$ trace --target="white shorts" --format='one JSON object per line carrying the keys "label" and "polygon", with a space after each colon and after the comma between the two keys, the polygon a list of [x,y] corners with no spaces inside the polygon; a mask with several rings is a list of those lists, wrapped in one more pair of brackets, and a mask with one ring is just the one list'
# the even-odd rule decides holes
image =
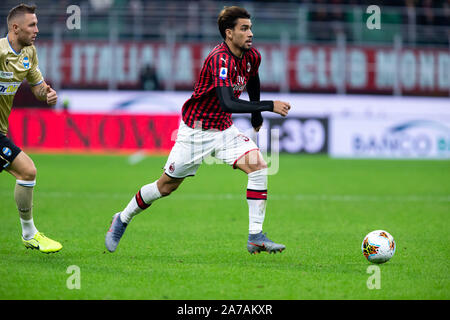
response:
{"label": "white shorts", "polygon": [[252,150],[259,150],[254,141],[249,138],[239,131],[234,125],[223,131],[195,129],[191,128],[181,121],[178,131],[176,141],[170,153],[167,161],[164,167],[165,173],[172,178],[184,178],[188,176],[194,176],[198,168],[207,157],[212,156],[236,168],[235,165],[238,160]]}

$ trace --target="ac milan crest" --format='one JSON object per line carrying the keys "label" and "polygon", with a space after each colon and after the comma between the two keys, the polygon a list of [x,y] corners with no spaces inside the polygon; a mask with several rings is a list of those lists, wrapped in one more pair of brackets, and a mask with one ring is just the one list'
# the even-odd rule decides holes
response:
{"label": "ac milan crest", "polygon": [[246,142],[248,142],[250,139],[246,136],[244,134],[240,133],[239,135],[238,133],[238,137],[239,137],[245,141]]}

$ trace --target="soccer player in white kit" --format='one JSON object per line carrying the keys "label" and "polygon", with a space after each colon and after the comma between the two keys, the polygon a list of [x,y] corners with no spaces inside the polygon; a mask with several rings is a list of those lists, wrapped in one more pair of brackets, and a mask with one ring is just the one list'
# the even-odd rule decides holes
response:
{"label": "soccer player in white kit", "polygon": [[[127,226],[135,215],[146,209],[156,200],[169,195],[176,190],[186,177],[194,176],[203,159],[212,155],[233,167],[242,170],[248,175],[247,198],[249,209],[249,234],[246,248],[250,253],[269,252],[280,252],[286,249],[284,245],[273,242],[261,231],[265,215],[267,195],[267,165],[254,141],[242,134],[234,125],[231,117],[232,113],[252,113],[252,127],[257,131],[261,128],[263,120],[260,112],[267,111],[286,116],[290,108],[289,103],[278,101],[259,101],[260,89],[258,70],[262,58],[257,50],[252,47],[253,34],[250,16],[245,9],[233,6],[224,8],[219,15],[218,20],[219,29],[224,41],[213,49],[206,59],[191,97],[184,104],[182,110],[182,118],[175,143],[168,158],[162,175],[157,181],[143,186],[122,211],[114,215],[111,225],[105,237],[105,245],[110,252],[114,252]],[[251,101],[242,100],[238,98],[246,86]]]}

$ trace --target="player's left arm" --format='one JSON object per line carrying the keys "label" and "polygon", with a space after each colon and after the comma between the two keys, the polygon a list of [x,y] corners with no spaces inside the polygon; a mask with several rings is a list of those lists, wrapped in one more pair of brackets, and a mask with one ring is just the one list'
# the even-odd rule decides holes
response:
{"label": "player's left arm", "polygon": [[57,100],[57,95],[56,91],[52,88],[44,81],[42,81],[42,82],[36,85],[31,87],[31,90],[36,98],[41,101],[45,101],[48,105],[53,106],[56,104]]}
{"label": "player's left arm", "polygon": [[45,101],[48,105],[53,106],[56,104],[58,98],[55,90],[54,90],[46,83],[40,70],[38,66],[39,62],[38,61],[37,53],[35,48],[33,45],[31,56],[31,66],[27,74],[26,78],[31,87],[31,91],[37,99],[41,101]]}
{"label": "player's left arm", "polygon": [[[247,92],[249,96],[250,101],[260,101],[260,82],[259,75],[257,72],[254,76],[250,77],[247,83]],[[263,122],[263,118],[260,111],[256,111],[251,113],[251,123],[253,128],[258,132],[262,126]]]}

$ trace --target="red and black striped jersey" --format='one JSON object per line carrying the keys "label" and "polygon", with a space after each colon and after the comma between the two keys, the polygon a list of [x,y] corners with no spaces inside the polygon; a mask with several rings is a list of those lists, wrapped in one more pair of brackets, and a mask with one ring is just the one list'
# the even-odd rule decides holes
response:
{"label": "red and black striped jersey", "polygon": [[224,86],[233,87],[234,97],[239,98],[247,83],[249,78],[256,75],[261,61],[261,55],[256,49],[252,48],[244,53],[242,58],[235,57],[225,42],[218,45],[210,52],[205,61],[201,70],[198,81],[195,85],[193,94],[184,104],[182,110],[182,119],[189,127],[194,128],[225,130],[233,124],[231,114],[222,110],[215,88]]}

